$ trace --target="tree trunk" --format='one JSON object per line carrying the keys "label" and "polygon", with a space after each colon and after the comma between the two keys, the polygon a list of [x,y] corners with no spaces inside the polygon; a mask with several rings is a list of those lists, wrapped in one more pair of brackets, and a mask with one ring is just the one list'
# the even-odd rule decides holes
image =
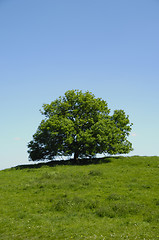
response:
{"label": "tree trunk", "polygon": [[78,159],[78,154],[77,150],[74,154],[74,161],[77,161]]}

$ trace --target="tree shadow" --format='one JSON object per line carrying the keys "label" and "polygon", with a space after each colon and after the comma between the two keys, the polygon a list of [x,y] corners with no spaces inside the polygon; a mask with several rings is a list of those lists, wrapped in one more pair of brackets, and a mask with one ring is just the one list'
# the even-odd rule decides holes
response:
{"label": "tree shadow", "polygon": [[75,159],[63,160],[54,160],[42,163],[29,164],[23,165],[19,165],[15,167],[12,168],[16,169],[21,169],[19,170],[26,169],[35,169],[40,168],[44,166],[55,167],[55,166],[70,165],[89,165],[94,164],[109,163],[113,160],[111,159],[117,159],[121,157],[104,157],[102,158],[92,158],[86,159],[88,158],[83,159],[79,159],[76,161],[73,160]]}

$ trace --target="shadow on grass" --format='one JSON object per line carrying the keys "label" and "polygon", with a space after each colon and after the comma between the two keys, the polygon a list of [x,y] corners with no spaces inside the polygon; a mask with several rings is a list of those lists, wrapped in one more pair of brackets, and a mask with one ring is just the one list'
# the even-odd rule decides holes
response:
{"label": "shadow on grass", "polygon": [[54,160],[43,163],[39,163],[23,165],[19,165],[13,168],[16,169],[29,169],[40,168],[44,166],[54,167],[60,165],[84,165],[97,164],[106,163],[110,163],[113,158],[118,159],[116,158],[121,158],[119,157],[104,157],[102,158],[83,159],[78,159],[78,161],[74,161],[74,159],[66,160]]}

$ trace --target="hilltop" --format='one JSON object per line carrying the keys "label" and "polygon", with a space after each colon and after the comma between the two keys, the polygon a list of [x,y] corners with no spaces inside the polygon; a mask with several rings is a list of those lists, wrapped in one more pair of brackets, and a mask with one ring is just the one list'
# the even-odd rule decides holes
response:
{"label": "hilltop", "polygon": [[155,239],[159,239],[159,173],[159,157],[143,157],[136,156],[132,157],[115,157],[89,161],[83,161],[73,165],[71,161],[58,163],[54,162],[32,165],[19,166],[15,168],[0,171],[0,202],[1,206],[0,211],[0,239],[6,240],[10,239],[14,240],[61,239],[110,239],[127,239],[131,240],[138,239],[144,240]]}

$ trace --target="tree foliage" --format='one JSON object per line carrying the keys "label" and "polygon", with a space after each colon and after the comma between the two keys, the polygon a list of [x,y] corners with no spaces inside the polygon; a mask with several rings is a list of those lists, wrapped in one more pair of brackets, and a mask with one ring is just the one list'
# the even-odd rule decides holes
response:
{"label": "tree foliage", "polygon": [[28,145],[29,159],[34,161],[37,160],[51,160],[58,156],[70,156],[74,155],[74,159],[76,160],[83,157],[92,157],[99,153],[107,153],[112,155],[116,154],[129,153],[132,149],[132,144],[126,139],[130,132],[132,124],[130,122],[128,117],[123,110],[115,110],[112,116],[110,114],[110,110],[106,102],[100,98],[95,98],[94,94],[88,91],[84,92],[77,90],[70,90],[65,93],[63,97],[60,97],[49,104],[44,104],[41,113],[46,117],[41,122],[36,132],[33,136],[33,140]]}

